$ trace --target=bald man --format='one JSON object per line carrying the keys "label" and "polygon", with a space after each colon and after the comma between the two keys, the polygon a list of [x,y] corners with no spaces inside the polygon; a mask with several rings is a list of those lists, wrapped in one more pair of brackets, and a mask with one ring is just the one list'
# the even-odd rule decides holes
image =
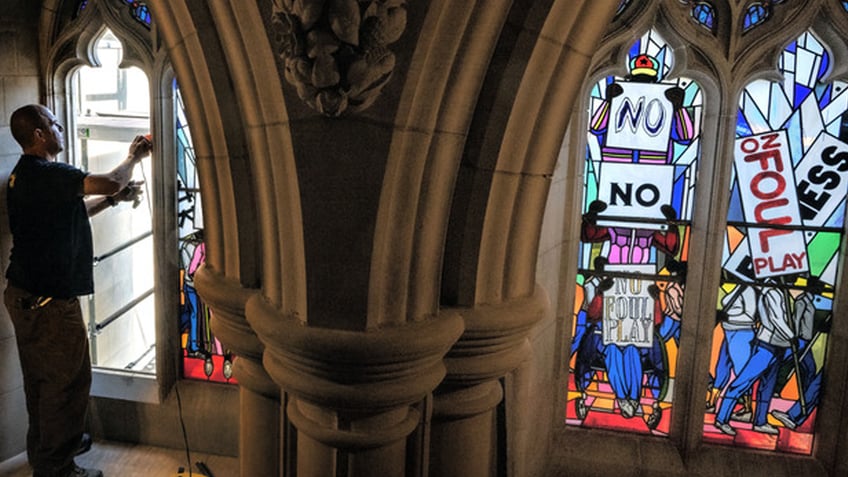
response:
{"label": "bald man", "polygon": [[93,294],[93,249],[89,217],[121,202],[135,200],[141,192],[140,183],[130,182],[134,166],[150,153],[151,142],[140,135],[135,138],[124,161],[107,173],[91,174],[56,160],[64,145],[63,127],[49,109],[40,105],[28,105],[15,110],[10,121],[12,135],[22,148],[23,153],[13,170],[8,181],[7,203],[13,246],[6,275],[8,282],[4,297],[15,330],[23,377],[29,421],[27,437],[27,453],[34,477],[103,477],[101,470],[79,468],[73,460],[82,439],[91,381],[91,371],[87,333],[77,296]]}

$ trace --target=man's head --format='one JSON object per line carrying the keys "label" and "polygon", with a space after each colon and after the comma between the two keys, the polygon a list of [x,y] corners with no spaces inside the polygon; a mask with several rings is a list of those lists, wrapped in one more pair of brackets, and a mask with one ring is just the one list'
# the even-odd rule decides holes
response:
{"label": "man's head", "polygon": [[21,146],[25,153],[35,155],[49,159],[54,159],[56,155],[62,151],[64,139],[63,135],[64,129],[50,110],[42,105],[32,104],[20,108],[13,112],[10,121],[12,135]]}
{"label": "man's head", "polygon": [[645,83],[653,83],[657,82],[661,65],[657,59],[647,54],[641,54],[632,58],[630,62],[630,74],[628,78],[631,81]]}

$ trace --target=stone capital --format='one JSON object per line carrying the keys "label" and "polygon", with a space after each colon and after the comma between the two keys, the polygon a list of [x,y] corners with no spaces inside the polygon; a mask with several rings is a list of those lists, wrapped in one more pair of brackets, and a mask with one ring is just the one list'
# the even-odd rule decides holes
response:
{"label": "stone capital", "polygon": [[448,312],[419,322],[413,322],[403,325],[363,331],[353,331],[311,327],[292,316],[286,316],[260,295],[256,294],[248,300],[246,308],[247,319],[265,346],[264,363],[266,370],[284,391],[315,405],[341,412],[371,414],[418,402],[435,389],[445,376],[444,356],[462,333],[462,320],[457,313]]}
{"label": "stone capital", "polygon": [[497,379],[513,370],[529,353],[529,345],[527,335],[532,326],[541,320],[549,305],[548,297],[543,288],[537,285],[532,296],[492,305],[481,305],[471,308],[453,310],[462,316],[465,324],[465,331],[446,357],[445,361],[447,369],[446,383],[465,386],[482,383],[492,379]]}

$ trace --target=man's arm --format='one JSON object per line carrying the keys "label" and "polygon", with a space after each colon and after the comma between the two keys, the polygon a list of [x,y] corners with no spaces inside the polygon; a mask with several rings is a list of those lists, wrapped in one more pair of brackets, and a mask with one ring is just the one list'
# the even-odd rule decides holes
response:
{"label": "man's arm", "polygon": [[111,207],[115,206],[120,202],[134,202],[133,207],[137,206],[140,201],[142,190],[143,181],[131,181],[126,187],[116,194],[109,196],[103,196],[89,197],[84,200],[88,216],[91,217]]}
{"label": "man's arm", "polygon": [[87,213],[89,217],[91,217],[111,207],[112,203],[108,200],[110,196],[98,196],[96,197],[91,197],[84,199],[85,204]]}
{"label": "man's arm", "polygon": [[772,287],[768,287],[764,293],[762,299],[766,317],[770,322],[775,334],[787,341],[790,341],[796,337],[788,322],[790,318],[787,311],[785,297],[782,290]]}
{"label": "man's arm", "polygon": [[[137,136],[130,146],[128,156],[117,166],[109,172],[100,174],[90,174],[86,176],[83,182],[83,195],[95,195],[112,196],[118,193],[127,187],[132,176],[134,166],[150,153],[153,144],[143,136]],[[104,204],[91,204],[91,208],[89,208],[89,201],[86,201],[86,205],[89,211],[89,215],[93,215],[90,210]],[[97,211],[103,210],[111,204],[107,204],[103,208]]]}

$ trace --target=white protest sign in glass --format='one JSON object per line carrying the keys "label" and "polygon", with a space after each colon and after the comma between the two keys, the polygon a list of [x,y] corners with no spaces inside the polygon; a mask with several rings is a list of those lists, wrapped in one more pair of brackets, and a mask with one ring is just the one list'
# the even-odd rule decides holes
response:
{"label": "white protest sign in glass", "polygon": [[742,138],[735,140],[734,162],[745,220],[749,223],[748,234],[754,273],[757,278],[772,277],[809,271],[803,232],[784,228],[769,228],[769,225],[801,225],[791,158],[785,131],[780,130]]}
{"label": "white protest sign in glass", "polygon": [[[648,287],[654,282],[634,277],[630,278],[615,277],[613,287],[605,291],[603,298],[603,343],[607,345],[612,344],[622,346],[632,345],[641,348],[649,348],[653,345],[654,331],[654,300],[648,292]],[[639,265],[635,264],[619,265],[608,264],[604,269],[610,271],[621,271],[642,273],[652,275],[656,273],[656,265]]]}
{"label": "white protest sign in glass", "polygon": [[802,218],[805,226],[823,226],[842,202],[848,192],[848,181],[844,180],[843,173],[848,170],[848,145],[835,137],[822,131],[795,169],[795,175],[797,182],[797,194]]}
{"label": "white protest sign in glass", "polygon": [[600,168],[598,199],[606,203],[607,208],[602,215],[629,218],[629,222],[620,222],[613,220],[598,221],[598,225],[611,226],[634,227],[662,230],[666,229],[666,224],[634,224],[632,220],[640,218],[664,219],[660,207],[671,203],[673,190],[674,166],[625,163],[602,162]]}
{"label": "white protest sign in glass", "polygon": [[664,84],[623,82],[619,83],[624,92],[610,100],[610,115],[606,142],[606,146],[634,150],[657,151],[668,151],[672,121],[674,116],[672,103],[665,97],[665,92],[675,85]]}

